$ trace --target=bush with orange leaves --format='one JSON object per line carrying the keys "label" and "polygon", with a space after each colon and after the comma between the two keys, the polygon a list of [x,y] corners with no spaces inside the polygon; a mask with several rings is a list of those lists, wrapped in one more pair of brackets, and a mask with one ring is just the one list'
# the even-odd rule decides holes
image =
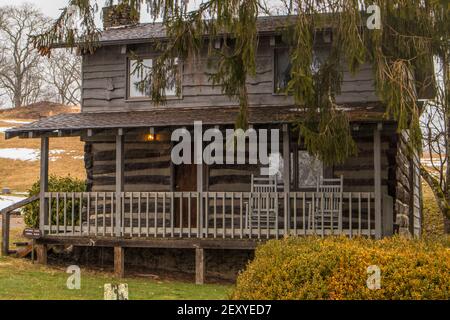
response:
{"label": "bush with orange leaves", "polygon": [[[330,299],[335,300],[358,299],[450,299],[450,249],[439,243],[420,240],[410,240],[398,237],[388,238],[382,240],[356,239],[329,237],[324,239],[312,237],[307,238],[290,238],[270,241],[257,249],[255,258],[238,277],[236,287],[230,298],[259,300],[272,299],[278,300]],[[368,266],[377,266],[380,272],[379,289],[367,285],[368,278],[373,276]]]}

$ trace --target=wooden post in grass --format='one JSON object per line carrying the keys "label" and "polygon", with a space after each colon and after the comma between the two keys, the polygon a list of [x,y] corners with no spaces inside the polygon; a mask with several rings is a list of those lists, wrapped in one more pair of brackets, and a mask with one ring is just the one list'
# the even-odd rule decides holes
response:
{"label": "wooden post in grass", "polygon": [[2,212],[2,239],[1,252],[2,256],[8,256],[9,254],[9,243],[10,223],[10,214],[7,212]]}
{"label": "wooden post in grass", "polygon": [[125,272],[125,268],[124,261],[125,257],[124,253],[124,249],[125,248],[117,246],[119,247],[114,247],[114,273],[117,278],[124,278]]}
{"label": "wooden post in grass", "polygon": [[205,281],[205,264],[204,253],[204,249],[202,248],[197,247],[196,249],[195,262],[196,282],[197,285],[203,285]]}
{"label": "wooden post in grass", "polygon": [[48,248],[46,244],[40,244],[35,246],[37,255],[37,263],[43,265],[47,265],[47,256]]}

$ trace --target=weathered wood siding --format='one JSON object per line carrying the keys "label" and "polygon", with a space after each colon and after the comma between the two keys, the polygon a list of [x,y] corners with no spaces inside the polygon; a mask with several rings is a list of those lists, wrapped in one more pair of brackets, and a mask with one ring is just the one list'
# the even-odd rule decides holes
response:
{"label": "weathered wood siding", "polygon": [[[127,54],[123,46],[109,46],[98,49],[93,55],[83,56],[83,112],[117,111],[130,110],[147,110],[153,106],[150,100],[127,101]],[[214,88],[209,80],[209,74],[215,71],[208,67],[207,55],[202,55],[195,60],[191,60],[183,62],[182,99],[172,99],[167,102],[167,107],[200,107],[237,105],[236,101],[231,100],[222,94],[219,87]],[[257,56],[257,76],[247,82],[250,102],[254,106],[288,105],[292,103],[292,99],[283,95],[273,95],[273,82],[274,48],[270,46],[268,38],[261,38]],[[358,102],[377,101],[374,91],[373,74],[371,65],[364,65],[357,74],[353,76],[349,71],[344,71],[344,81],[341,95],[337,98],[338,102]],[[151,46],[147,44],[133,46],[133,52],[151,57],[154,53]]]}

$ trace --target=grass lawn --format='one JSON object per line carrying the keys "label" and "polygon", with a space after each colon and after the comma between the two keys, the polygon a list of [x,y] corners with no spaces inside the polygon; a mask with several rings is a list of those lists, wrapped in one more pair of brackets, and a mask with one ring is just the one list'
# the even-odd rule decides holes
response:
{"label": "grass lawn", "polygon": [[69,290],[66,286],[66,282],[69,275],[64,270],[50,267],[35,265],[26,260],[0,257],[0,300],[103,300],[104,284],[109,283],[128,283],[130,300],[165,300],[178,299],[182,300],[189,299],[195,300],[210,299],[217,300],[226,299],[232,289],[232,285],[210,284],[200,286],[190,283],[152,280],[139,278],[129,278],[118,281],[110,274],[81,270],[81,290]]}

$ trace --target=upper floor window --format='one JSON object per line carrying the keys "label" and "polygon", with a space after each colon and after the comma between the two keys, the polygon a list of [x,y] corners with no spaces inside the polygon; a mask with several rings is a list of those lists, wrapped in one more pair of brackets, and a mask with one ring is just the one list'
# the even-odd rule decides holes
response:
{"label": "upper floor window", "polygon": [[283,93],[286,91],[288,84],[291,79],[291,65],[289,52],[289,48],[278,48],[274,50],[274,93]]}
{"label": "upper floor window", "polygon": [[[135,98],[151,98],[152,94],[152,84],[151,86],[152,77],[153,59],[149,58],[145,58],[140,60],[136,59],[129,59],[129,65],[128,98],[132,99]],[[175,97],[177,94],[177,85],[178,81],[174,75],[170,75],[167,80],[167,84],[165,92],[166,97]],[[176,66],[178,64],[178,60],[176,58],[175,62]]]}
{"label": "upper floor window", "polygon": [[[289,82],[291,79],[291,70],[292,68],[289,48],[284,47],[282,48],[276,48],[274,51],[274,93],[285,93],[287,89]],[[317,54],[315,51],[313,57],[313,62],[311,65],[311,71],[313,74],[317,73],[320,67],[321,63]]]}

